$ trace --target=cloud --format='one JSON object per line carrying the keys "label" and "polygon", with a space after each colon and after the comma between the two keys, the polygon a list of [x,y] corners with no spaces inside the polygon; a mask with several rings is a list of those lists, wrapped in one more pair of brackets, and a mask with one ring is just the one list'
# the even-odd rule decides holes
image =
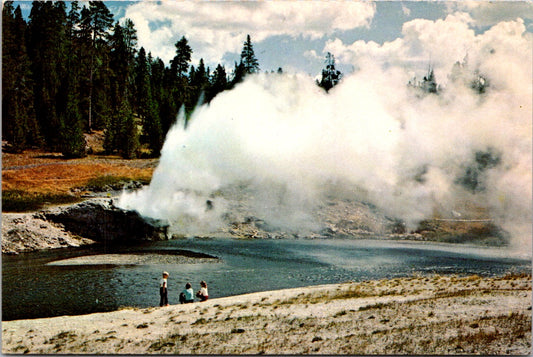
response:
{"label": "cloud", "polygon": [[[435,72],[441,84],[445,83],[453,65],[467,57],[471,64],[485,73],[495,73],[499,71],[507,71],[506,76],[503,72],[495,75],[497,83],[502,80],[517,82],[519,77],[528,74],[519,69],[525,68],[518,63],[530,61],[531,56],[530,43],[533,38],[531,33],[527,32],[524,21],[520,19],[498,23],[483,33],[477,35],[473,28],[474,22],[469,14],[462,12],[449,14],[446,18],[433,21],[424,19],[415,19],[405,23],[402,28],[402,36],[392,41],[381,44],[371,41],[357,41],[347,44],[338,38],[327,41],[323,51],[333,53],[339,61],[352,64],[359,65],[370,59],[383,65],[410,68],[416,72],[427,69],[430,64],[435,68]],[[502,67],[498,65],[499,56],[504,56],[509,66]],[[509,57],[508,53],[514,53],[514,57]]]}
{"label": "cloud", "polygon": [[134,22],[138,35],[138,44],[168,62],[174,55],[174,43],[184,34],[190,42],[195,58],[203,58],[208,62],[220,62],[226,52],[240,52],[246,34],[250,34],[254,42],[260,42],[268,37],[277,35],[300,36],[310,39],[316,39],[337,31],[344,31],[356,28],[369,27],[375,12],[375,5],[371,3],[350,1],[320,2],[269,1],[263,2],[222,2],[162,1],[158,2],[141,2],[133,4],[126,9],[125,16]]}
{"label": "cloud", "polygon": [[406,16],[410,16],[411,12],[411,11],[406,5],[402,3],[402,13]]}
{"label": "cloud", "polygon": [[324,57],[318,55],[315,50],[308,50],[303,53],[304,57],[312,60],[321,59]]}
{"label": "cloud", "polygon": [[511,21],[520,18],[524,20],[533,20],[533,3],[526,1],[503,1],[499,2],[477,1],[462,1],[458,2],[446,2],[447,7],[449,12],[452,13],[459,11],[463,11],[468,12],[471,16],[475,25],[479,27],[491,26],[503,21]]}

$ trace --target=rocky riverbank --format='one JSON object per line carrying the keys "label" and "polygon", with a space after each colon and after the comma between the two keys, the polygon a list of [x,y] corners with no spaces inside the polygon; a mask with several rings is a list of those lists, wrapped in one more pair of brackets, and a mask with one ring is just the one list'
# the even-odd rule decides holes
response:
{"label": "rocky riverbank", "polygon": [[[250,207],[246,195],[233,193],[226,196],[231,205],[222,217],[223,225],[216,230],[208,233],[209,237],[223,237],[247,239],[326,238],[417,240],[472,243],[498,246],[505,245],[508,240],[506,234],[488,219],[457,220],[435,219],[423,221],[416,230],[408,231],[402,222],[386,216],[373,206],[355,200],[339,199],[332,199],[317,207],[313,219],[318,229],[313,230],[293,232],[274,227],[253,211]],[[169,239],[173,237],[168,223],[141,216],[136,212],[126,210],[116,207],[112,198],[92,198],[78,204],[54,207],[43,211],[27,213],[3,213],[2,226],[2,253],[15,254],[32,250],[72,247],[100,242],[133,243],[144,241]],[[182,234],[174,232],[174,237],[184,237]],[[193,233],[186,236],[204,236],[204,233],[197,235]]]}
{"label": "rocky riverbank", "polygon": [[200,303],[143,309],[127,308],[115,312],[2,322],[2,354],[59,354],[260,354],[433,354],[530,355],[531,348],[531,276],[508,276],[500,278],[483,278],[475,276],[461,278],[434,276],[327,285],[259,293],[215,299]]}
{"label": "rocky riverbank", "polygon": [[67,231],[63,225],[49,221],[43,213],[2,213],[2,253],[7,254],[15,254],[44,249],[50,249],[70,247],[77,247],[97,243],[94,240],[82,237]]}
{"label": "rocky riverbank", "polygon": [[143,217],[134,211],[123,210],[114,206],[111,199],[94,198],[80,203],[68,206],[60,206],[33,213],[2,213],[2,253],[13,254],[43,249],[74,247],[101,242],[112,243],[137,243],[143,241],[164,240],[169,238],[167,233],[168,225],[163,222]]}
{"label": "rocky riverbank", "polygon": [[[216,231],[209,233],[213,236],[252,239],[275,239],[298,238],[323,239],[331,238],[354,239],[377,239],[431,241],[451,243],[467,243],[494,246],[504,246],[509,244],[509,235],[495,223],[483,208],[462,206],[462,213],[442,209],[440,214],[422,221],[415,227],[408,228],[402,220],[387,215],[377,207],[361,200],[355,195],[351,197],[333,196],[324,198],[312,208],[305,211],[308,215],[305,223],[296,227],[282,228],[274,224],[257,211],[256,198],[244,188],[229,187],[217,192],[227,203],[227,210],[222,216],[223,225]],[[273,206],[272,211],[278,209]]]}

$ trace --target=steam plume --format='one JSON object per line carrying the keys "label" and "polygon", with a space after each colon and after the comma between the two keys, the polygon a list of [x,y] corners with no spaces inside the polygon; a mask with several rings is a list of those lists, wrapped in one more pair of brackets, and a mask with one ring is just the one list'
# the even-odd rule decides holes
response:
{"label": "steam plume", "polygon": [[[469,75],[451,80],[449,76],[455,59],[437,64],[435,72],[444,89],[437,95],[420,93],[406,85],[413,74],[405,65],[374,63],[369,59],[357,58],[357,72],[344,77],[341,83],[326,94],[307,75],[263,74],[251,76],[232,90],[221,93],[208,105],[197,108],[191,118],[188,128],[184,130],[182,118],[169,132],[150,186],[138,192],[123,195],[119,203],[122,207],[135,209],[145,216],[168,219],[178,231],[201,227],[206,231],[216,229],[232,203],[217,195],[217,190],[240,187],[245,190],[257,215],[272,225],[295,230],[316,228],[309,215],[326,195],[348,196],[371,202],[389,215],[402,219],[412,228],[421,220],[437,214],[445,217],[460,209],[467,203],[486,208],[486,215],[511,233],[513,246],[531,249],[532,128],[531,123],[531,41],[523,37],[521,32],[511,34],[493,27],[481,38],[471,40],[483,47],[476,53],[468,53]],[[502,35],[523,40],[516,51],[523,51],[523,42],[530,49],[523,64],[515,62],[513,48],[499,49]],[[483,95],[468,86],[471,76],[477,70],[488,78],[490,85]],[[213,201],[213,210],[206,209],[206,200]],[[492,37],[500,42],[489,42]]]}

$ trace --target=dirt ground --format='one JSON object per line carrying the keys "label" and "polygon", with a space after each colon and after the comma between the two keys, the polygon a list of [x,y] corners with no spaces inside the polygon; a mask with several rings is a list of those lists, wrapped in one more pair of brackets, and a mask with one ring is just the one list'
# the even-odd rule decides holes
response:
{"label": "dirt ground", "polygon": [[462,277],[417,277],[310,287],[259,293],[209,300],[205,302],[159,308],[127,309],[109,313],[2,322],[2,353],[63,354],[368,354],[388,355],[393,354],[443,355],[447,354],[526,355],[531,354],[531,276],[509,276],[500,278]]}

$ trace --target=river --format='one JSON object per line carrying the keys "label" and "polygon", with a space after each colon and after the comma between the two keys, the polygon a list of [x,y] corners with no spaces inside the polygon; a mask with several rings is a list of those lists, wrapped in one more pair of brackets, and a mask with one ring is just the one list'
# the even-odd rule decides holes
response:
{"label": "river", "polygon": [[[512,272],[531,272],[530,258],[513,257],[505,248],[489,248],[460,245],[397,241],[331,239],[257,240],[215,239],[183,239],[151,243],[133,248],[108,248],[100,247],[36,252],[2,257],[2,320],[84,314],[103,311],[110,311],[129,306],[138,307],[158,306],[159,300],[158,286],[162,271],[169,271],[169,299],[171,304],[178,304],[178,294],[189,281],[197,291],[201,280],[207,281],[211,298],[292,287],[419,275],[443,274],[497,276]],[[182,250],[208,254],[220,258],[215,262],[177,264],[168,259]],[[111,252],[124,258],[111,264],[102,262]],[[85,262],[62,264],[66,259],[86,256]],[[146,257],[139,262],[132,257]]]}

